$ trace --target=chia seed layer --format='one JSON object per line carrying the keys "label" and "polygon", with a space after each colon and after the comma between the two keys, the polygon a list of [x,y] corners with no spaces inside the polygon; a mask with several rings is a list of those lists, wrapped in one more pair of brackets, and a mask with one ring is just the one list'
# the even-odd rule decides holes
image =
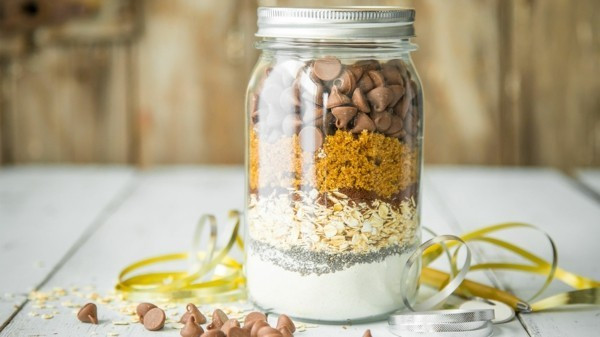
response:
{"label": "chia seed layer", "polygon": [[341,271],[357,264],[368,264],[380,262],[392,255],[400,255],[414,250],[418,244],[418,242],[402,245],[395,245],[383,248],[377,251],[359,254],[353,253],[338,253],[334,254],[323,252],[315,252],[299,246],[294,246],[288,249],[280,249],[270,244],[249,238],[247,243],[250,249],[250,254],[254,254],[264,261],[269,262],[282,268],[289,271],[297,272],[302,275],[314,274],[319,275]]}

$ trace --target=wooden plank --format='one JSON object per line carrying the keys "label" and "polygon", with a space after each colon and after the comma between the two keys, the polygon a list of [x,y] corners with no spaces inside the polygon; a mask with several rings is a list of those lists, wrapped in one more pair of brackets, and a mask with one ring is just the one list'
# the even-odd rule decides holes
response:
{"label": "wooden plank", "polygon": [[16,167],[0,170],[0,250],[2,257],[0,261],[0,269],[3,275],[0,279],[0,288],[3,294],[0,304],[0,326],[2,326],[21,304],[29,291],[38,287],[60,264],[77,241],[99,224],[95,222],[107,209],[112,201],[120,194],[131,179],[132,173],[130,169],[122,168],[105,168],[91,167],[87,168],[59,167]]}
{"label": "wooden plank", "polygon": [[[600,265],[594,262],[600,254],[600,248],[597,243],[597,239],[600,235],[600,207],[596,201],[581,192],[565,177],[553,170],[515,169],[448,168],[429,171],[435,190],[440,193],[449,211],[458,222],[464,231],[471,230],[481,226],[507,221],[519,221],[535,224],[552,236],[558,247],[560,266],[568,270],[600,280]],[[600,309],[596,307],[587,307],[574,310],[566,309],[540,313],[519,315],[531,336],[592,336],[599,326],[597,317],[600,313]],[[514,273],[495,273],[505,287],[523,296],[532,294],[534,289],[540,286],[543,280],[539,277]],[[527,232],[518,231],[507,237],[514,243],[525,247],[542,256],[549,258],[549,247],[540,236]],[[493,260],[511,255],[497,253],[488,247],[483,260]],[[565,286],[555,281],[545,295],[570,290]]]}
{"label": "wooden plank", "polygon": [[[116,275],[124,265],[134,260],[156,254],[183,250],[188,247],[190,234],[199,215],[205,212],[215,213],[222,222],[228,209],[243,206],[244,188],[243,173],[240,168],[213,168],[183,168],[156,170],[143,173],[138,186],[119,208],[47,283],[42,290],[48,291],[55,287],[81,286],[88,284],[95,285],[99,293],[105,293],[113,287]],[[113,320],[124,320],[122,316],[100,304],[100,312],[104,324],[93,326],[78,323],[70,309],[61,307],[59,302],[56,309],[59,313],[49,320],[28,316],[31,311],[43,313],[48,311],[35,308],[30,302],[2,332],[0,336],[48,334],[57,334],[61,336],[76,336],[89,335],[92,331],[101,336],[115,331],[121,336],[143,336],[147,333],[139,324],[120,326],[109,324]],[[353,326],[321,326],[296,335],[301,336],[360,336],[366,328],[371,328],[376,336],[391,336],[384,322],[372,324]],[[430,227],[441,233],[449,232],[448,217],[431,198],[433,193],[425,192],[423,221],[434,225]],[[527,336],[518,322],[514,322],[497,328],[500,336]],[[167,328],[156,335],[176,335],[176,330]],[[72,295],[73,301],[79,303],[88,300]],[[176,317],[181,313],[181,308],[168,311]]]}
{"label": "wooden plank", "polygon": [[104,46],[48,46],[10,62],[5,80],[5,109],[3,113],[5,147],[10,147],[5,160],[14,163],[49,162],[95,162],[126,163],[130,161],[129,144],[129,124],[132,94],[129,90],[128,79],[131,69],[128,65],[130,54],[129,47],[112,45]]}
{"label": "wooden plank", "polygon": [[576,176],[579,180],[581,182],[587,187],[591,190],[596,193],[596,195],[600,196],[600,169],[584,169],[576,171]]}

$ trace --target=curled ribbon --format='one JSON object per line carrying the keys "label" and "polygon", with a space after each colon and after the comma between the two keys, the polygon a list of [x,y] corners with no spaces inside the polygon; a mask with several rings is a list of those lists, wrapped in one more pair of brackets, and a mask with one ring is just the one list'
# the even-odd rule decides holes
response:
{"label": "curled ribbon", "polygon": [[[410,256],[403,274],[402,285],[406,287],[405,275],[418,257],[422,258],[423,269],[420,279],[421,283],[441,289],[438,293],[424,302],[417,304],[411,303],[406,294],[412,293],[407,288],[402,291],[403,301],[410,310],[429,310],[442,303],[452,294],[470,297],[474,295],[490,299],[495,299],[503,302],[522,312],[539,311],[569,304],[600,304],[600,282],[565,270],[558,266],[558,253],[555,243],[549,235],[535,226],[525,223],[511,222],[489,226],[470,232],[458,237],[444,235],[435,237],[424,243]],[[478,270],[509,270],[539,274],[545,276],[545,282],[533,296],[526,301],[522,300],[511,294],[495,288],[483,285],[466,279],[467,272]],[[456,264],[458,253],[458,248],[451,254],[450,249],[460,243],[468,247],[467,242],[480,241],[493,245],[520,256],[532,264],[526,264],[509,262],[470,264],[470,254],[468,253],[463,268],[459,270]],[[513,228],[528,228],[542,233],[550,243],[553,261],[549,262],[526,250],[504,240],[488,236],[492,233]],[[532,304],[528,303],[539,297],[548,287],[554,279],[558,280],[576,289],[576,290],[548,297]],[[427,266],[443,254],[448,256],[451,273],[445,273]],[[454,241],[446,244],[445,241]]]}
{"label": "curled ribbon", "polygon": [[[435,237],[423,243],[409,258],[401,276],[401,284],[405,287],[410,284],[407,280],[410,270],[420,262],[423,266],[420,279],[421,283],[441,289],[438,293],[421,303],[415,303],[407,298],[406,294],[415,293],[408,289],[402,289],[403,303],[413,311],[430,309],[443,303],[450,295],[477,296],[501,301],[523,312],[544,310],[567,304],[600,304],[600,282],[569,272],[557,266],[558,252],[551,237],[536,227],[529,224],[512,222],[488,226],[460,236],[448,235],[437,236],[424,226],[423,230],[431,232]],[[155,256],[135,262],[124,268],[119,275],[116,289],[130,300],[157,300],[172,301],[197,300],[206,303],[224,302],[244,299],[246,295],[245,286],[246,282],[243,272],[243,263],[228,255],[236,244],[242,252],[245,244],[239,234],[240,226],[240,212],[233,210],[229,214],[235,223],[226,244],[221,248],[217,248],[218,227],[215,217],[211,215],[203,215],[197,224],[191,250],[187,252]],[[498,289],[477,283],[466,279],[467,272],[478,270],[510,270],[545,275],[545,282],[531,299],[524,301],[511,294]],[[492,233],[513,228],[528,228],[543,233],[550,244],[553,261],[549,262],[507,241],[488,236]],[[525,264],[505,262],[501,263],[483,263],[471,265],[470,249],[467,243],[474,241],[485,242],[520,256],[532,264]],[[554,279],[560,280],[576,290],[555,295],[531,304],[527,304],[540,296]],[[143,272],[138,272],[142,269],[150,266],[188,260],[188,270]],[[443,254],[448,258],[451,272],[445,273],[428,266]],[[461,269],[457,267],[459,247],[466,247],[466,258]],[[207,223],[209,234],[205,244],[201,243]]]}
{"label": "curled ribbon", "polygon": [[[244,264],[228,255],[235,244],[243,251],[243,241],[238,233],[240,229],[240,215],[239,211],[231,210],[229,215],[235,222],[232,232],[224,247],[217,249],[218,226],[215,217],[211,215],[203,215],[197,224],[190,252],[169,254],[152,257],[138,261],[124,268],[119,275],[116,290],[122,293],[126,298],[134,300],[146,300],[151,299],[169,301],[196,299],[204,303],[224,302],[237,300],[245,298],[245,280],[242,268]],[[133,274],[138,270],[147,266],[171,262],[186,259],[190,268],[186,271],[168,271]],[[207,223],[209,227],[209,235],[205,250],[201,250],[200,242]]]}

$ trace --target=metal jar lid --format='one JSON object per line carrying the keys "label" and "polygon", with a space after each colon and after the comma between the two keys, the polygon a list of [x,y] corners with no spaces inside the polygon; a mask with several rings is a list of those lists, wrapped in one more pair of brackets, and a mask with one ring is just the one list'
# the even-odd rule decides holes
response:
{"label": "metal jar lid", "polygon": [[342,7],[320,8],[292,8],[270,7],[258,7],[258,30],[255,36],[265,38],[282,38],[305,39],[366,41],[395,40],[414,37],[414,24],[415,10],[398,7]]}

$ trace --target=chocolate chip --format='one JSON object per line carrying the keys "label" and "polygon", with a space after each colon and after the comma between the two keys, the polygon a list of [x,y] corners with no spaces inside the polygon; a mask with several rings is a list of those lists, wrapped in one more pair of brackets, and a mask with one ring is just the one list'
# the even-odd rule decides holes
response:
{"label": "chocolate chip", "polygon": [[392,118],[391,125],[385,132],[386,135],[391,135],[403,130],[403,122],[401,118],[399,116],[393,115]]}
{"label": "chocolate chip", "polygon": [[197,307],[197,306],[192,303],[188,303],[186,306],[186,312],[181,318],[179,322],[185,324],[191,315],[192,316],[194,317],[197,324],[203,324],[207,322],[207,320],[205,316],[201,313]]}
{"label": "chocolate chip", "polygon": [[250,331],[237,327],[232,327],[227,335],[227,337],[250,337]]}
{"label": "chocolate chip", "polygon": [[97,311],[97,306],[93,303],[87,303],[78,311],[77,316],[77,317],[81,322],[94,324],[98,324]]}
{"label": "chocolate chip", "polygon": [[214,330],[208,330],[201,335],[201,337],[228,337],[220,330],[212,329]]}
{"label": "chocolate chip", "polygon": [[231,328],[236,327],[240,328],[240,324],[237,319],[230,319],[226,321],[221,328],[221,332],[222,331],[227,335],[229,335],[229,332]]}
{"label": "chocolate chip", "polygon": [[372,337],[372,335],[370,329],[367,329],[364,333],[362,337]]}
{"label": "chocolate chip", "polygon": [[270,326],[269,325],[266,321],[254,321],[251,328],[250,333],[251,331],[251,337],[257,337],[258,332],[261,328],[266,327]]}
{"label": "chocolate chip", "polygon": [[371,132],[375,131],[376,129],[375,123],[364,113],[358,113],[358,115],[356,116],[353,129],[350,131],[353,133],[360,133],[365,130]]}
{"label": "chocolate chip", "polygon": [[406,86],[405,87],[405,91],[404,95],[399,103],[397,103],[401,105],[400,110],[398,115],[402,116],[406,116],[408,112],[411,102],[414,97],[413,87],[410,83]]}
{"label": "chocolate chip", "polygon": [[143,316],[150,310],[157,307],[157,306],[151,303],[140,303],[136,308],[136,312],[138,316],[140,322],[143,322]]}
{"label": "chocolate chip", "polygon": [[229,320],[228,316],[220,309],[217,309],[213,311],[212,317],[212,321],[209,328],[207,329],[219,329],[223,326],[225,322]]}
{"label": "chocolate chip", "polygon": [[418,130],[418,126],[414,117],[414,113],[408,113],[404,121],[404,128],[408,134],[413,135],[413,136],[417,134]]}
{"label": "chocolate chip", "polygon": [[348,67],[348,70],[353,74],[356,81],[360,80],[360,79],[362,76],[364,71],[363,67],[360,66],[355,64]]}
{"label": "chocolate chip", "polygon": [[347,125],[357,113],[357,108],[353,107],[345,106],[340,106],[332,109],[332,114],[335,116],[336,120],[335,124],[338,129],[346,128]]}
{"label": "chocolate chip", "polygon": [[355,64],[362,67],[365,71],[375,70],[379,70],[380,68],[380,63],[376,60],[362,60],[355,63]]}
{"label": "chocolate chip", "polygon": [[244,320],[244,325],[245,325],[251,322],[259,320],[262,321],[267,321],[267,318],[265,314],[261,312],[253,311],[255,312],[251,312],[247,315],[246,316]]}
{"label": "chocolate chip", "polygon": [[404,111],[403,109],[402,100],[396,104],[393,109],[394,114],[398,116],[402,119],[405,119],[406,115],[408,111]]}
{"label": "chocolate chip", "polygon": [[322,146],[323,142],[323,135],[321,131],[317,128],[313,126],[306,126],[300,131],[299,136],[300,140],[300,144],[304,151],[309,152],[314,152]]}
{"label": "chocolate chip", "polygon": [[403,80],[402,75],[400,71],[397,66],[388,62],[382,66],[382,73],[387,83],[391,85],[392,84],[403,84]]}
{"label": "chocolate chip", "polygon": [[384,111],[387,107],[391,101],[393,94],[390,88],[384,87],[378,87],[368,92],[367,97],[374,111],[379,112]]}
{"label": "chocolate chip", "polygon": [[312,125],[321,129],[328,127],[334,121],[334,117],[330,112],[324,114],[320,117],[315,119],[310,123],[306,123],[307,126]]}
{"label": "chocolate chip", "polygon": [[281,314],[278,318],[276,327],[279,329],[283,327],[287,327],[291,333],[293,333],[297,330],[294,323],[289,316],[285,315],[286,314]]}
{"label": "chocolate chip", "polygon": [[356,81],[354,76],[350,70],[344,70],[339,77],[334,80],[333,81],[333,85],[337,87],[338,87],[339,91],[342,93],[347,95],[353,92],[355,87],[356,87]]}
{"label": "chocolate chip", "polygon": [[361,111],[367,113],[371,112],[371,110],[364,94],[360,88],[356,88],[353,93],[352,98],[352,103]]}
{"label": "chocolate chip", "polygon": [[204,329],[196,322],[196,318],[192,315],[190,315],[186,322],[184,327],[180,330],[180,335],[183,337],[197,337],[201,336],[204,332]]}
{"label": "chocolate chip", "polygon": [[349,97],[339,92],[339,89],[335,86],[331,88],[331,91],[328,97],[327,104],[327,108],[331,108],[343,105],[346,105],[351,103],[351,101]]}
{"label": "chocolate chip", "polygon": [[390,112],[386,111],[382,112],[375,112],[371,114],[371,116],[378,132],[384,132],[390,128],[392,121],[392,116]]}
{"label": "chocolate chip", "polygon": [[385,85],[386,84],[385,81],[383,74],[379,71],[375,70],[372,70],[368,72],[368,74],[372,81],[375,86],[376,87],[380,87]]}
{"label": "chocolate chip", "polygon": [[146,329],[150,331],[157,331],[163,328],[165,321],[166,317],[164,311],[159,308],[152,308],[144,315],[144,319],[143,324]]}
{"label": "chocolate chip", "polygon": [[283,327],[277,329],[281,332],[282,336],[283,337],[293,337],[293,333],[291,332],[287,326],[283,326]]}
{"label": "chocolate chip", "polygon": [[400,100],[403,96],[405,92],[404,86],[402,85],[391,85],[387,86],[389,87],[393,94],[392,99],[389,105],[390,106],[395,106]]}
{"label": "chocolate chip", "polygon": [[282,337],[282,333],[278,330],[269,326],[265,326],[265,327],[260,328],[257,333],[257,337]]}
{"label": "chocolate chip", "polygon": [[357,86],[361,89],[362,92],[368,92],[374,88],[375,86],[370,76],[362,76],[360,80],[357,82]]}
{"label": "chocolate chip", "polygon": [[282,124],[282,130],[284,135],[291,135],[297,133],[302,124],[302,122],[299,116],[295,114],[289,114],[283,119]]}
{"label": "chocolate chip", "polygon": [[342,69],[341,63],[338,58],[333,57],[325,57],[315,61],[313,65],[313,72],[317,77],[323,81],[330,81],[336,78],[340,73]]}
{"label": "chocolate chip", "polygon": [[[403,129],[400,130],[400,131],[386,135],[389,137],[399,138],[401,139],[407,136],[407,132]],[[410,139],[412,139],[411,137]]]}

